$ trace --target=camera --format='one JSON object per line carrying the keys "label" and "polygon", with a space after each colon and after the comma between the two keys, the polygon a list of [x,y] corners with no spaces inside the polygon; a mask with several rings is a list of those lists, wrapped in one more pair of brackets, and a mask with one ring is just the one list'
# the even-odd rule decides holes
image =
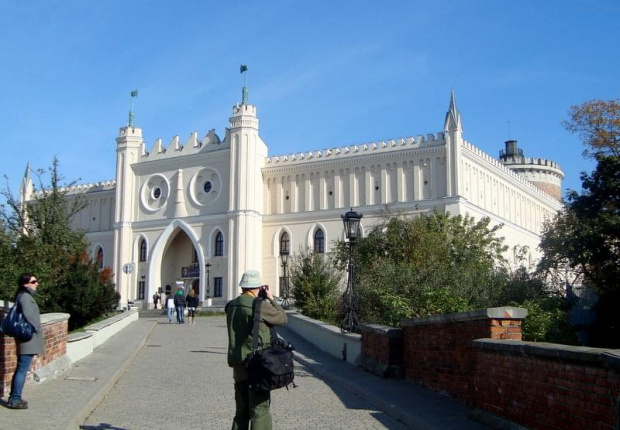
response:
{"label": "camera", "polygon": [[258,296],[261,298],[266,300],[267,299],[266,288],[269,286],[265,285],[261,285],[259,291]]}

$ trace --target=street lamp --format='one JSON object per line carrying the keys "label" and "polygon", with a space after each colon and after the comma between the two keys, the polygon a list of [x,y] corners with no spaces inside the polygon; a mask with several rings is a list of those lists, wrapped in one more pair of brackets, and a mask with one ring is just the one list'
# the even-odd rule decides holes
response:
{"label": "street lamp", "polygon": [[206,297],[207,301],[209,299],[210,291],[210,269],[211,265],[210,263],[206,263],[205,265],[206,271]]}
{"label": "street lamp", "polygon": [[341,216],[344,225],[345,233],[349,243],[349,253],[348,274],[347,285],[343,295],[343,299],[345,314],[342,322],[340,328],[343,333],[354,332],[358,330],[358,321],[356,313],[358,308],[358,302],[359,298],[357,293],[354,288],[354,272],[353,249],[355,243],[360,234],[360,221],[363,215],[356,212],[355,213],[351,207],[350,211]]}
{"label": "street lamp", "polygon": [[288,249],[280,249],[280,256],[282,261],[283,273],[283,304],[288,306],[290,297],[289,296],[290,292],[289,289],[289,285],[287,273],[287,267],[289,255]]}

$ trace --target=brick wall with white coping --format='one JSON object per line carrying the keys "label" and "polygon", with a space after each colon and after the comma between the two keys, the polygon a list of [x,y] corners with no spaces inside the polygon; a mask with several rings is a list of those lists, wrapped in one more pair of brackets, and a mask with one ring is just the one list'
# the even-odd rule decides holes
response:
{"label": "brick wall with white coping", "polygon": [[[72,364],[86,357],[98,346],[131,323],[138,319],[138,311],[131,311],[119,314],[85,328],[84,332],[68,335],[68,321],[71,315],[64,313],[50,313],[41,315],[41,320],[45,341],[45,353],[36,357],[29,373],[27,383],[41,382],[54,374],[63,371]],[[13,338],[6,336],[0,335],[0,397],[9,394],[12,377],[17,365],[16,344]],[[0,318],[1,320],[13,304],[8,301],[0,301]]]}

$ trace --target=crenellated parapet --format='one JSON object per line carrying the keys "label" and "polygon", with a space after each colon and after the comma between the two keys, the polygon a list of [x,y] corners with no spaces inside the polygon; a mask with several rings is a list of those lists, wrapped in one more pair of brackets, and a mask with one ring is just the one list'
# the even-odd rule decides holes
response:
{"label": "crenellated parapet", "polygon": [[443,132],[439,132],[435,135],[431,133],[425,136],[419,135],[415,137],[392,139],[386,141],[374,142],[324,149],[284,155],[272,156],[266,158],[266,167],[270,167],[291,165],[316,161],[324,161],[328,159],[338,159],[383,153],[387,153],[409,149],[413,149],[437,147],[445,145],[445,136]]}
{"label": "crenellated parapet", "polygon": [[520,160],[509,159],[503,162],[504,165],[528,165],[544,167],[557,170],[562,173],[562,176],[564,176],[560,165],[556,162],[547,159],[541,158],[531,157],[524,157]]}
{"label": "crenellated parapet", "polygon": [[525,157],[523,150],[518,148],[518,144],[516,140],[510,140],[505,142],[505,150],[500,151],[499,158],[504,165],[514,171],[523,176],[529,181],[555,198],[561,201],[561,190],[564,174],[559,165],[555,162],[542,158],[535,158]]}
{"label": "crenellated parapet", "polygon": [[529,190],[541,196],[548,198],[549,196],[556,197],[546,190],[543,192],[540,187],[534,184],[525,176],[518,171],[507,166],[501,161],[488,154],[472,144],[464,140],[461,147],[472,155],[506,174],[513,179],[521,184]]}
{"label": "crenellated parapet", "polygon": [[167,145],[164,144],[161,138],[156,139],[150,150],[147,150],[146,145],[142,144],[140,151],[140,157],[137,162],[142,162],[175,158],[176,157],[202,153],[229,148],[229,142],[225,139],[223,142],[216,133],[213,128],[201,139],[198,138],[198,132],[192,132],[185,142],[181,143],[179,135],[173,137]]}
{"label": "crenellated parapet", "polygon": [[[74,185],[67,187],[63,187],[59,188],[59,191],[68,195],[83,194],[95,192],[106,191],[114,190],[116,186],[116,180],[106,180],[108,181],[103,181],[91,183]],[[35,197],[40,197],[44,195],[45,191],[38,191],[34,193]]]}
{"label": "crenellated parapet", "polygon": [[104,181],[92,183],[76,185],[69,187],[61,188],[61,192],[65,192],[67,194],[82,194],[94,192],[103,191],[113,190],[116,186],[116,180],[107,180],[109,181]]}

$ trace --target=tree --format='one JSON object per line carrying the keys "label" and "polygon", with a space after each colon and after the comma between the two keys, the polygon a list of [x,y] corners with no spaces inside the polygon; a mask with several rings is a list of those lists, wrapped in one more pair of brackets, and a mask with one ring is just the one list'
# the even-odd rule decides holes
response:
{"label": "tree", "polygon": [[17,280],[20,274],[19,268],[16,261],[16,254],[14,245],[14,242],[7,232],[0,223],[0,299],[12,300],[17,287]]}
{"label": "tree", "polygon": [[594,287],[599,297],[595,309],[597,321],[592,340],[599,346],[616,347],[620,345],[620,314],[617,309],[620,299],[620,157],[597,155],[598,162],[595,171],[590,175],[583,172],[581,177],[583,192],[580,194],[574,191],[568,193],[566,209],[559,213],[554,220],[545,226],[540,247],[544,254],[540,267],[551,267],[566,266],[587,285]]}
{"label": "tree", "polygon": [[[476,221],[468,216],[452,216],[435,211],[429,215],[416,217],[388,216],[371,230],[367,236],[359,240],[354,248],[356,271],[356,286],[360,294],[360,321],[399,325],[402,318],[468,310],[497,304],[506,278],[506,265],[502,254],[506,249],[501,238],[495,236],[501,226],[490,227],[490,219],[486,218]],[[348,257],[346,244],[340,241],[337,245],[339,267],[344,267]]]}
{"label": "tree", "polygon": [[569,112],[570,120],[562,122],[568,131],[578,134],[586,147],[583,154],[586,157],[596,158],[598,155],[620,157],[620,101],[616,99],[607,101],[601,100],[591,100],[580,105],[571,106]]}
{"label": "tree", "polygon": [[[72,218],[87,205],[82,198],[75,198],[68,202],[60,185],[61,178],[58,168],[59,161],[55,159],[50,170],[50,186],[43,186],[42,171],[37,172],[40,186],[40,190],[34,194],[33,200],[24,204],[6,187],[2,192],[7,204],[1,208],[0,215],[5,228],[4,233],[13,257],[14,264],[9,271],[4,267],[0,268],[0,278],[11,276],[21,272],[32,272],[37,274],[41,284],[38,290],[37,299],[43,312],[71,312],[69,324],[71,330],[100,316],[114,307],[110,304],[118,301],[109,273],[99,273],[98,268],[88,256],[88,243],[84,232],[71,229]],[[3,291],[3,298],[8,299],[13,297],[8,291]],[[77,308],[76,299],[83,302]],[[3,251],[0,247],[0,257]]]}
{"label": "tree", "polygon": [[300,249],[298,254],[292,257],[292,263],[290,277],[295,304],[303,314],[313,318],[331,322],[335,322],[337,314],[338,291],[343,272],[336,270],[329,256],[316,253],[309,249]]}

